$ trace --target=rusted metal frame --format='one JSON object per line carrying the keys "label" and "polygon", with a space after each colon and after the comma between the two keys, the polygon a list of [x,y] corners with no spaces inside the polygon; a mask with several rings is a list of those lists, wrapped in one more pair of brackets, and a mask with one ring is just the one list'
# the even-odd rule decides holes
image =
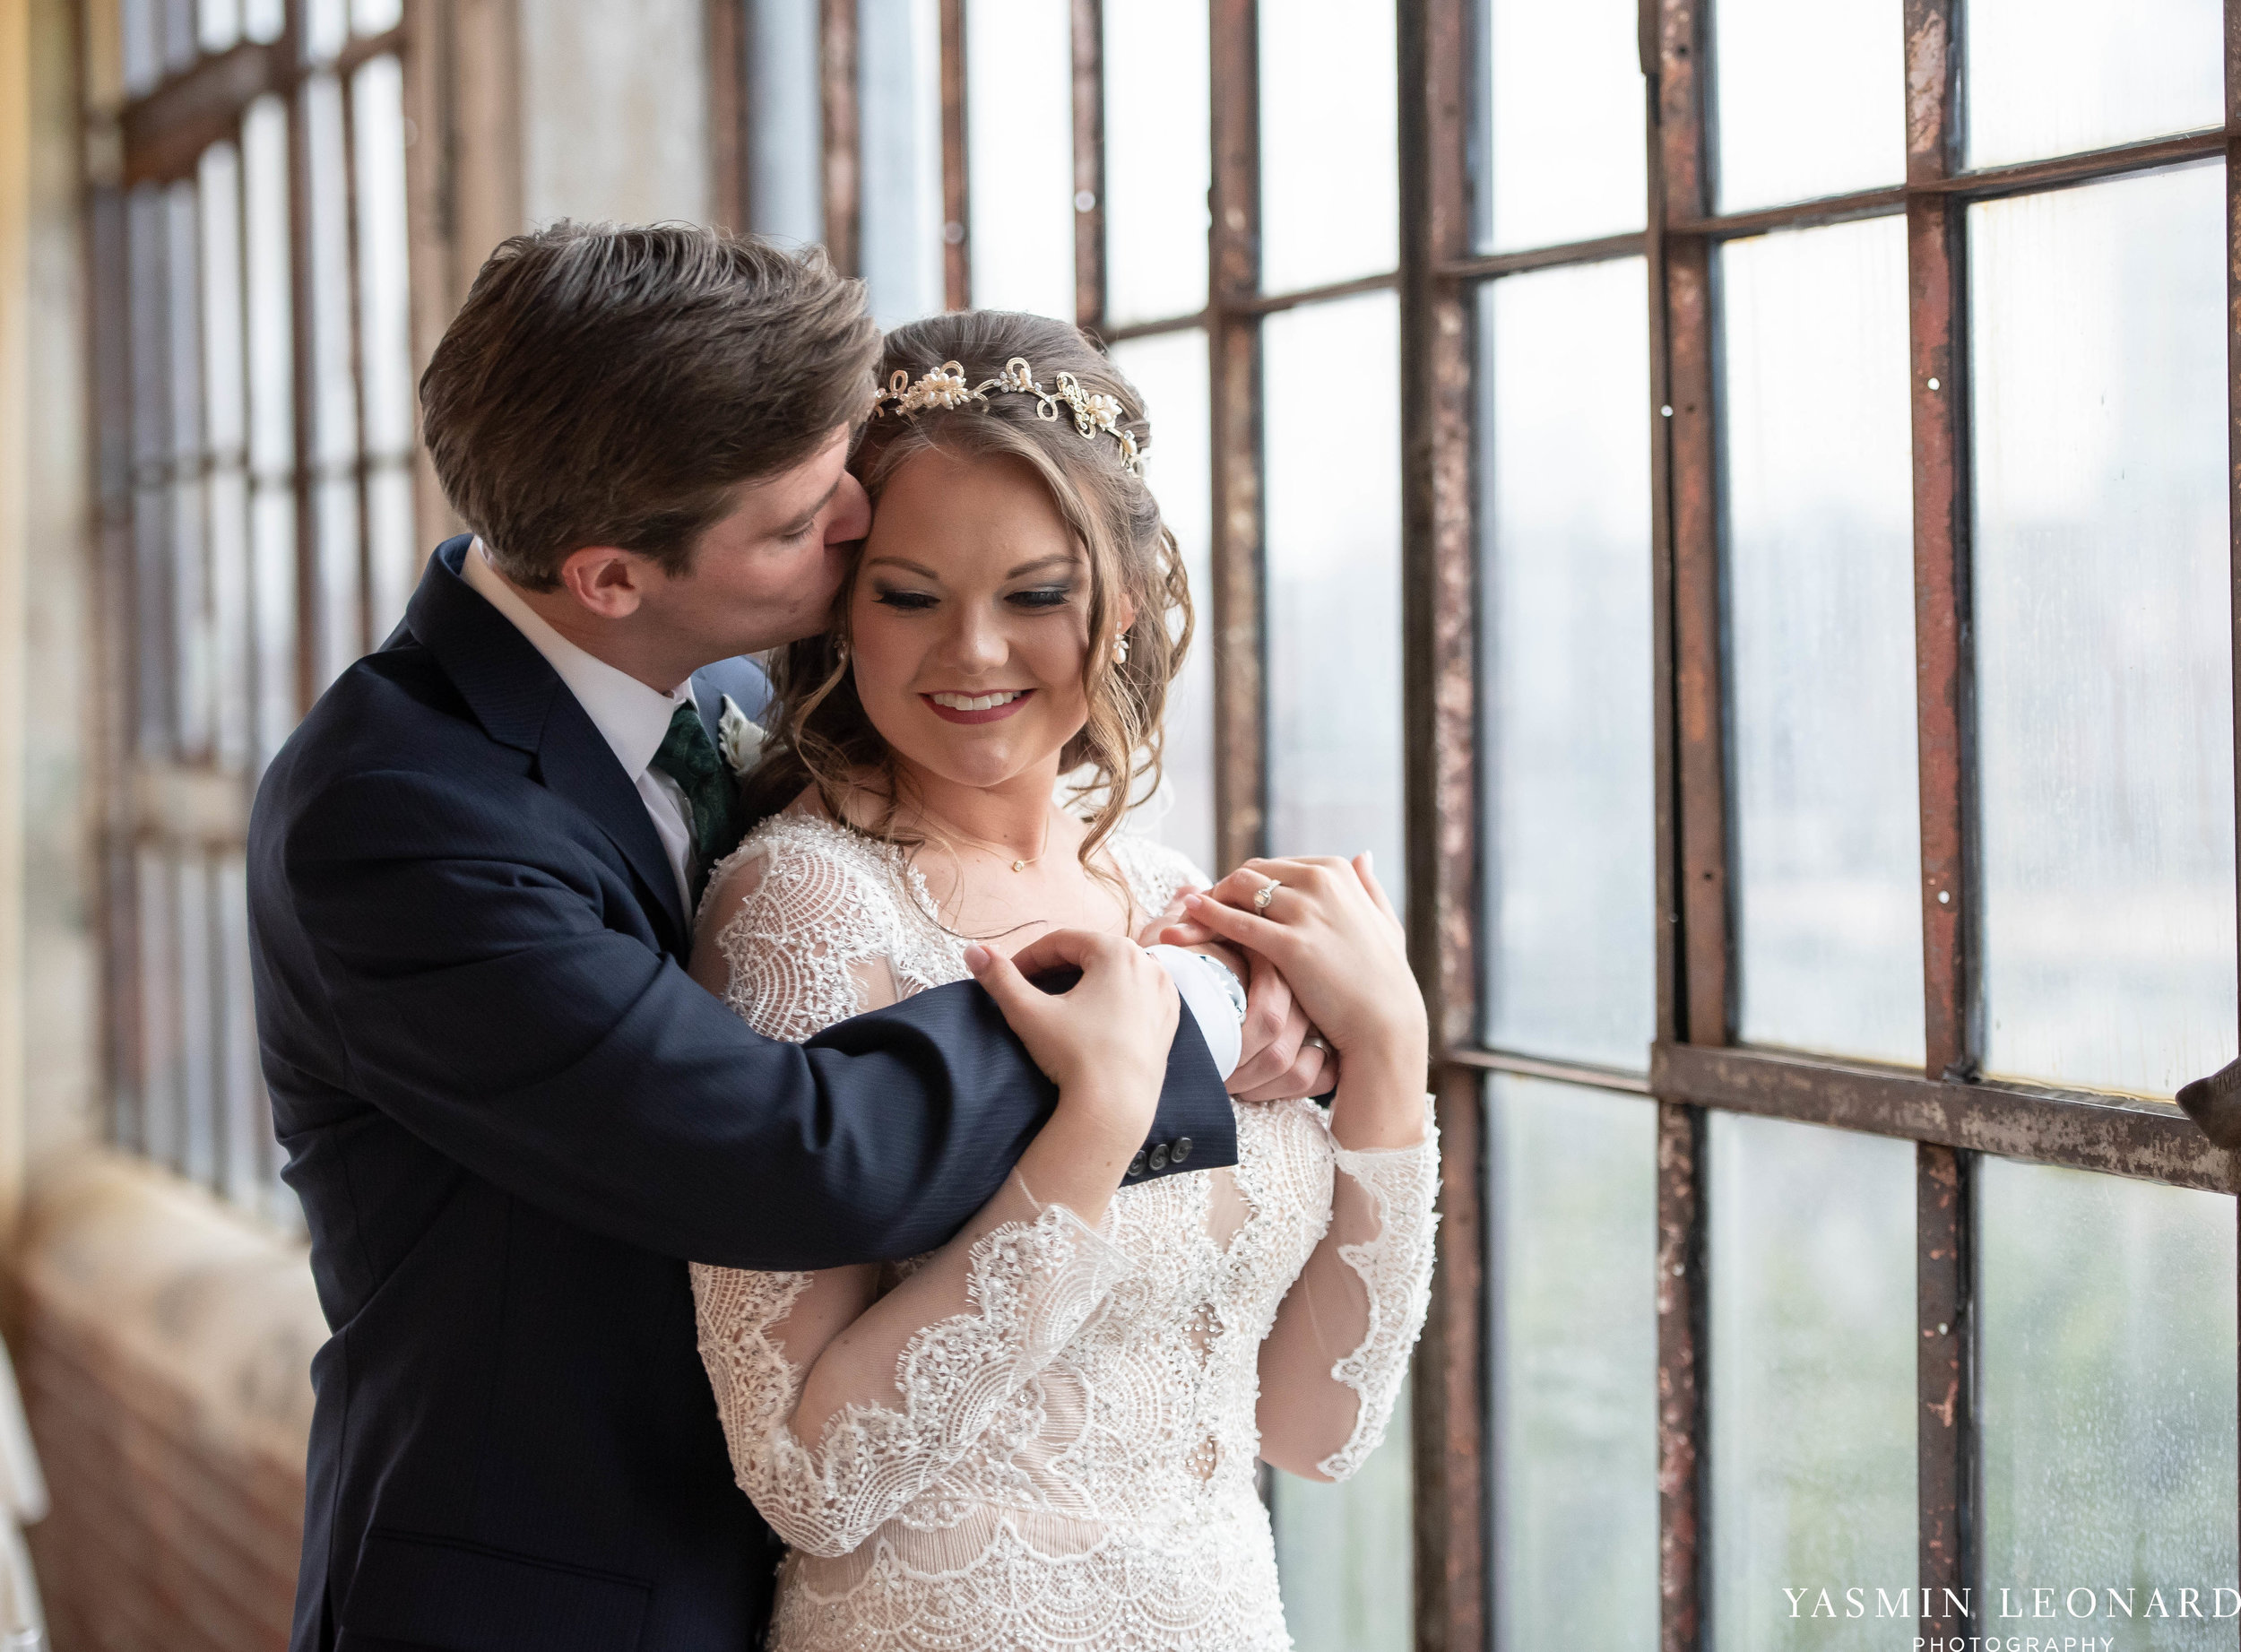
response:
{"label": "rusted metal frame", "polygon": [[1693,1652],[1703,1644],[1706,1542],[1702,1526],[1706,1506],[1701,1489],[1706,1469],[1703,1353],[1707,1346],[1702,1112],[1694,1106],[1662,1102],[1657,1107],[1656,1272],[1658,1536],[1661,1652]]}
{"label": "rusted metal frame", "polygon": [[1463,280],[1491,278],[1569,264],[1595,263],[1644,255],[1646,236],[1637,231],[1576,242],[1514,252],[1458,256],[1442,262],[1436,272],[1444,277]]}
{"label": "rusted metal frame", "polygon": [[126,106],[118,117],[124,143],[125,186],[143,181],[168,182],[191,173],[203,150],[232,133],[247,105],[267,92],[290,93],[308,74],[325,69],[345,76],[368,59],[402,48],[405,30],[402,25],[377,36],[352,39],[329,64],[306,65],[289,36],[267,43],[244,41],[221,54],[206,56]]}
{"label": "rusted metal frame", "polygon": [[1487,1645],[1486,1438],[1487,1420],[1485,1240],[1482,1194],[1485,1173],[1484,1078],[1467,1068],[1447,1065],[1432,1075],[1434,1105],[1441,1135],[1441,1223],[1427,1316],[1415,1361],[1411,1398],[1415,1640],[1418,1652],[1479,1652]]}
{"label": "rusted metal frame", "polygon": [[[2228,245],[2228,510],[2230,601],[2233,616],[2231,653],[2236,740],[2237,811],[2241,811],[2241,0],[2227,0],[2224,8],[2224,110],[2226,117],[2225,169]],[[2237,889],[2241,892],[2241,864],[2237,864]],[[2237,1199],[2237,1224],[2241,1227],[2241,1199]],[[2241,834],[2237,834],[2237,856],[2241,856]],[[2237,1277],[2237,1293],[2241,1295],[2241,1275]]]}
{"label": "rusted metal frame", "polygon": [[2094,181],[2117,174],[2176,165],[2226,153],[2229,146],[2228,128],[2206,128],[2188,133],[2052,159],[1968,171],[1957,171],[1943,178],[1910,183],[1910,187],[1974,200],[1986,200]]}
{"label": "rusted metal frame", "polygon": [[[1472,290],[1439,272],[1470,248],[1472,198],[1467,167],[1471,8],[1466,0],[1427,0],[1399,9],[1397,35],[1401,364],[1403,680],[1410,962],[1425,994],[1436,1048],[1469,1040],[1477,1023],[1476,562],[1474,521]],[[1485,1321],[1481,1222],[1483,1081],[1475,1071],[1449,1065],[1436,1077],[1436,1105],[1447,1155],[1432,1308],[1420,1349],[1414,1399],[1415,1630],[1420,1652],[1479,1652],[1486,1644],[1487,1512],[1484,1444]]]}
{"label": "rusted metal frame", "polygon": [[749,224],[746,160],[748,140],[745,126],[745,6],[753,0],[704,0],[704,35],[706,61],[710,221],[720,229],[743,229]]}
{"label": "rusted metal frame", "polygon": [[1564,1060],[1554,1060],[1509,1051],[1458,1046],[1445,1051],[1437,1060],[1444,1063],[1484,1073],[1507,1074],[1644,1096],[1651,1093],[1646,1073]]}
{"label": "rusted metal frame", "polygon": [[1099,336],[1108,345],[1136,339],[1163,335],[1211,325],[1211,310],[1201,310],[1190,315],[1138,323],[1105,326],[1099,330]]}
{"label": "rusted metal frame", "polygon": [[1265,316],[1307,305],[1360,294],[1394,290],[1401,283],[1398,271],[1381,272],[1320,286],[1278,293],[1216,294],[1216,304],[1246,315]]}
{"label": "rusted metal frame", "polygon": [[[1975,774],[1968,615],[1970,546],[1967,315],[1962,203],[1927,188],[1950,177],[1960,158],[1960,0],[1905,0],[1907,151],[1915,612],[1925,1078],[1963,1081],[1974,1077],[1978,1051],[1972,797]],[[1950,1144],[1917,1141],[1917,1579],[1921,1635],[1929,1639],[1953,1634],[1958,1604],[1977,1587],[1976,1432],[1972,1408],[1974,1153]]]}
{"label": "rusted metal frame", "polygon": [[820,0],[818,52],[822,132],[822,173],[824,244],[836,269],[844,275],[861,275],[861,129],[857,0]]}
{"label": "rusted metal frame", "polygon": [[1893,186],[1734,213],[1707,213],[1667,224],[1668,232],[1724,239],[1757,235],[1773,230],[1824,225],[1896,213],[1905,209],[1908,193],[1904,186]]}
{"label": "rusted metal frame", "polygon": [[1748,1048],[1659,1043],[1652,1051],[1651,1089],[1662,1100],[1821,1125],[1954,1148],[2219,1192],[2241,1192],[2241,1155],[2212,1145],[2180,1108],[2166,1102],[2005,1082],[1934,1080],[1906,1069]]}
{"label": "rusted metal frame", "polygon": [[1260,853],[1265,846],[1267,756],[1263,658],[1263,489],[1260,405],[1260,338],[1258,315],[1245,306],[1259,281],[1259,218],[1257,0],[1212,0],[1209,7],[1212,168],[1210,350],[1213,495],[1212,572],[1217,861],[1225,867]]}
{"label": "rusted metal frame", "polygon": [[1071,0],[1071,37],[1076,317],[1078,325],[1095,335],[1102,327],[1107,306],[1106,289],[1103,58],[1103,0]]}
{"label": "rusted metal frame", "polygon": [[[1653,574],[1660,1041],[1727,1042],[1730,943],[1714,423],[1709,241],[1673,229],[1705,217],[1710,194],[1706,0],[1641,0],[1643,62],[1649,91],[1648,195],[1652,393]],[[1658,1105],[1656,1273],[1660,1652],[1697,1652],[1704,1639],[1709,1550],[1704,1354],[1707,1351],[1702,1114],[1695,1105],[1662,1097]]]}
{"label": "rusted metal frame", "polygon": [[971,302],[970,198],[967,140],[967,93],[964,11],[965,0],[939,0],[939,10],[944,221],[943,225],[945,305],[950,311],[968,308]]}

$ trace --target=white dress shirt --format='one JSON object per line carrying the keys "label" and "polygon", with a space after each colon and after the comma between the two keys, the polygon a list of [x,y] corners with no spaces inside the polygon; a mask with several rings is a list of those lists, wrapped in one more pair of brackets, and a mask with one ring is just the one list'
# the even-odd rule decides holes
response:
{"label": "white dress shirt", "polygon": [[697,705],[690,679],[672,693],[663,694],[581,649],[547,623],[491,566],[478,537],[463,560],[464,580],[515,626],[555,670],[593,722],[640,795],[676,878],[681,907],[691,921],[692,835],[688,804],[674,778],[649,765],[667,735],[675,709],[679,705]]}
{"label": "white dress shirt", "polygon": [[[674,692],[664,695],[572,644],[531,608],[489,562],[478,537],[462,561],[465,581],[516,627],[554,670],[605,739],[643,801],[675,874],[682,907],[691,920],[692,839],[688,802],[674,778],[649,765],[666,736],[677,705],[697,704],[689,679]],[[1241,1059],[1243,1009],[1224,988],[1234,977],[1217,961],[1165,946],[1150,948],[1176,982],[1181,998],[1198,1023],[1217,1068],[1226,1077]]]}

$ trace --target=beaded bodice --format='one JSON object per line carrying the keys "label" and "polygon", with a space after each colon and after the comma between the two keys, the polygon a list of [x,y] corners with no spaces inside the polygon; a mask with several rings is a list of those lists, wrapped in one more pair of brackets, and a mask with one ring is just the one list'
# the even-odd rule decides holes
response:
{"label": "beaded bodice", "polygon": [[[1321,1474],[1344,1478],[1380,1440],[1428,1301],[1437,1146],[1353,1154],[1335,1144],[1321,1108],[1304,1101],[1237,1104],[1237,1166],[1122,1187],[1095,1229],[1063,1207],[1025,1204],[970,1242],[858,1279],[693,1267],[703,1350],[740,1482],[788,1544],[771,1645],[786,1652],[846,1648],[1198,1648],[1211,1652],[1285,1647],[1269,1529],[1253,1480],[1268,1407],[1287,1405],[1286,1427],[1321,1416]],[[965,976],[962,941],[942,930],[903,852],[810,817],[766,821],[711,880],[716,891],[742,866],[760,869],[718,930],[734,1008],[767,1035],[799,1040],[868,1007]],[[861,1362],[862,1401],[840,1407],[805,1438],[795,1429],[811,1346],[799,1328],[876,1300],[921,1268],[955,1276],[920,1283],[944,1311],[893,1340],[821,1355]],[[1179,886],[1205,881],[1178,855],[1139,839],[1119,838],[1112,857],[1143,911],[1158,912]],[[1316,1357],[1271,1371],[1264,1345],[1288,1301],[1336,1332]]]}

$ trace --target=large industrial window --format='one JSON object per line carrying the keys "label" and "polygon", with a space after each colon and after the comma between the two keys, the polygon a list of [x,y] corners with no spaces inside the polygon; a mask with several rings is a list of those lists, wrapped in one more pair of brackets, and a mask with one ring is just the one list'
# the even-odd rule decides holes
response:
{"label": "large industrial window", "polygon": [[401,0],[109,0],[86,9],[89,56],[121,65],[121,104],[94,122],[90,201],[105,705],[101,761],[112,1137],[246,1206],[291,1217],[257,1067],[250,999],[244,856],[247,806],[261,771],[319,690],[399,619],[419,567],[405,170],[408,142]]}
{"label": "large industrial window", "polygon": [[[1998,1630],[1999,1589],[2209,1590],[2237,1574],[2236,1169],[2167,1098],[2237,1054],[2228,40],[2241,39],[2215,0],[1419,0],[1394,8],[1320,0],[744,0],[730,58],[740,222],[834,249],[888,321],[966,303],[1069,314],[1106,341],[1150,402],[1154,480],[1190,556],[1205,641],[1180,702],[1162,834],[1216,868],[1260,850],[1370,848],[1406,894],[1415,955],[1434,1010],[1448,1175],[1440,1285],[1414,1380],[1414,1427],[1346,1488],[1275,1487],[1286,1596],[1302,1647],[1866,1647]],[[2159,1644],[2235,1646],[2233,1616],[2176,1624]]]}

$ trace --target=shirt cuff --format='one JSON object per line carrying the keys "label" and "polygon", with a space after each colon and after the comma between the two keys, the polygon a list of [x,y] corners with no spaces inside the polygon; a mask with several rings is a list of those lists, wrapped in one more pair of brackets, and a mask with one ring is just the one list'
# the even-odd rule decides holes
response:
{"label": "shirt cuff", "polygon": [[1146,949],[1171,974],[1183,1003],[1194,1017],[1218,1071],[1225,1081],[1241,1061],[1244,1005],[1233,974],[1217,959],[1163,943]]}

